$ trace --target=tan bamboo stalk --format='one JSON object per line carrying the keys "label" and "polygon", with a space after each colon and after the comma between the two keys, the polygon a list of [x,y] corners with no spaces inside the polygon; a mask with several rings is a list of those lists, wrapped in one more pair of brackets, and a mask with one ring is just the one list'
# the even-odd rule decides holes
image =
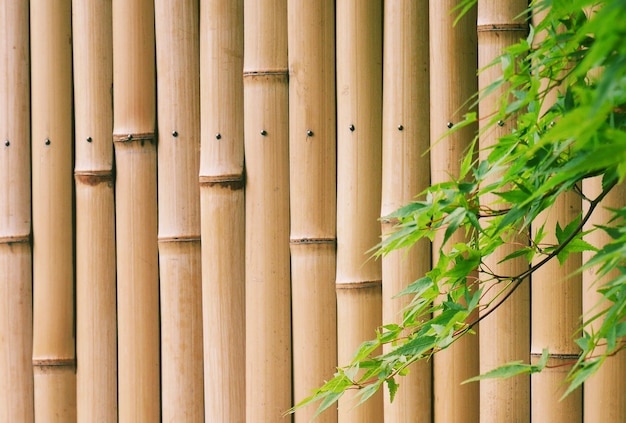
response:
{"label": "tan bamboo stalk", "polygon": [[[530,328],[529,291],[530,282],[525,281],[507,301],[495,312],[481,322],[480,330],[483,335],[480,339],[480,372],[483,373],[507,362],[517,360],[529,361],[529,332]],[[483,0],[478,5],[478,58],[479,68],[483,68],[492,62],[494,58],[500,55],[505,47],[516,42],[526,34],[527,26],[523,18],[517,18],[527,6],[526,0],[511,0],[505,1]],[[480,422],[529,421],[530,417],[529,403],[530,387],[530,378],[521,376],[508,379],[490,379],[480,382]],[[497,263],[517,248],[513,244],[507,244],[494,253],[485,263],[497,275],[508,276],[518,275],[529,267],[523,259],[514,259],[501,264]],[[481,160],[486,159],[486,152],[482,149],[496,142],[497,138],[506,134],[514,123],[512,119],[485,134],[480,140]],[[486,97],[479,105],[480,126],[490,120],[497,107],[496,101],[497,94]],[[500,76],[500,67],[494,66],[479,74],[479,89],[483,89]],[[484,302],[490,301],[499,290],[498,287],[485,286]],[[495,200],[495,196],[486,196],[480,200],[487,205]],[[529,240],[523,236],[516,240],[510,240],[523,243]],[[488,274],[481,277],[488,278]]]}
{"label": "tan bamboo stalk", "polygon": [[[548,348],[550,353],[547,369],[531,376],[532,420],[550,422],[582,422],[582,389],[577,390],[564,399],[560,400],[567,387],[564,380],[573,363],[578,359],[579,348],[575,343],[575,334],[581,323],[580,318],[582,310],[582,275],[575,272],[582,264],[582,253],[572,253],[562,265],[555,259],[545,264],[532,275],[531,359],[536,362],[541,357],[543,348]],[[544,238],[543,243],[554,244],[558,242],[552,232],[558,222],[563,228],[575,219],[581,212],[582,202],[578,194],[571,192],[560,196],[551,207],[539,215],[533,227],[534,234],[544,223],[549,235]],[[557,100],[556,89],[549,93],[545,103],[546,109]],[[540,33],[534,42],[541,43],[544,34]],[[540,20],[543,16],[533,16],[533,20]],[[542,259],[536,258],[535,265]]]}
{"label": "tan bamboo stalk", "polygon": [[[430,184],[430,161],[428,155],[423,155],[429,149],[429,107],[428,0],[412,1],[393,1],[384,1],[384,24],[382,154],[382,194],[381,217],[385,216],[411,201]],[[395,251],[382,259],[382,313],[384,323],[401,322],[403,309],[408,305],[410,297],[392,298],[410,283],[422,276],[430,269],[429,243],[425,240],[408,251]],[[402,386],[392,404],[387,391],[384,402],[385,422],[432,422],[431,407],[432,390],[431,383],[431,363],[425,361],[412,366],[411,372],[399,382]],[[382,219],[381,230],[383,234],[391,232],[395,222]]]}
{"label": "tan bamboo stalk", "polygon": [[200,231],[200,200],[198,183],[200,135],[199,102],[199,5],[197,1],[182,1],[156,0],[155,5],[155,21],[157,72],[159,145],[158,152],[158,174],[159,228],[158,232],[161,305],[161,356],[162,412],[164,421],[173,422],[185,421],[192,422],[204,422],[203,380],[201,266]]}
{"label": "tan bamboo stalk", "polygon": [[288,88],[287,33],[287,2],[283,0],[244,1],[244,94],[246,173],[246,249],[246,413],[249,422],[276,422],[291,405],[291,359],[289,217]]}
{"label": "tan bamboo stalk", "polygon": [[204,352],[204,377],[205,421],[225,421],[239,423],[245,422],[245,377],[241,369],[245,359],[245,264],[243,258],[245,254],[245,223],[243,163],[243,81],[241,76],[243,67],[243,1],[208,0],[200,2],[201,140],[200,183],[201,205],[202,277]]}
{"label": "tan bamboo stalk", "polygon": [[[341,365],[348,362],[362,341],[373,338],[375,328],[381,324],[382,315],[381,292],[381,263],[369,257],[367,252],[380,240],[380,227],[378,220],[381,208],[381,194],[382,80],[382,1],[340,0],[337,4],[336,21],[338,22],[336,35],[337,51],[337,235],[337,273],[336,277],[338,325],[338,360]],[[352,393],[344,395],[339,403],[339,421],[379,422],[383,420],[383,399],[381,391],[365,404],[353,409]]]}
{"label": "tan bamboo stalk", "polygon": [[33,348],[35,419],[51,421],[74,421],[76,417],[76,386],[75,371],[73,263],[72,156],[72,77],[71,36],[71,2],[67,0],[35,1],[30,4],[32,103],[32,203],[34,243],[33,250]]}
{"label": "tan bamboo stalk", "polygon": [[32,274],[31,241],[30,126],[29,11],[27,2],[0,1],[0,76],[0,131],[0,337],[3,341],[0,350],[0,395],[0,422],[34,422],[32,352]]}
{"label": "tan bamboo stalk", "polygon": [[155,112],[154,10],[152,1],[146,0],[129,1],[115,0],[113,4],[113,37],[114,121],[113,134],[116,168],[116,222],[118,330],[118,358],[119,422],[154,422],[160,420],[159,315],[158,258],[157,241],[157,210]]}
{"label": "tan bamboo stalk", "polygon": [[[476,75],[477,61],[476,8],[472,9],[454,26],[455,14],[450,12],[458,3],[454,0],[430,0],[430,65],[431,97],[430,101],[431,179],[432,184],[445,182],[458,177],[460,170],[460,164],[477,128],[474,124],[442,139],[442,137],[449,129],[449,125],[459,121],[468,110],[466,101],[477,91],[477,79]],[[433,358],[434,410],[435,422],[475,422],[480,419],[479,384],[460,385],[463,381],[479,373],[479,345],[477,336],[467,336]],[[433,239],[433,261],[438,260],[443,233]],[[453,236],[452,242],[463,242],[468,241],[461,232]]]}
{"label": "tan bamboo stalk", "polygon": [[[606,359],[600,368],[584,385],[583,421],[600,421],[613,422],[626,421],[626,395],[624,397],[626,376],[626,355],[621,353]],[[602,299],[601,295],[596,292],[603,284],[618,276],[618,272],[614,272],[602,280],[597,280],[596,269],[589,269],[583,273],[583,318],[587,319],[602,309],[596,306]],[[626,186],[622,184],[615,187],[612,192],[607,195],[586,224],[585,230],[590,230],[596,225],[605,225],[614,216],[607,208],[620,208],[625,206]],[[588,198],[596,198],[602,192],[601,177],[583,180],[583,191]],[[610,241],[610,236],[600,229],[586,236],[586,241],[600,249]],[[584,252],[582,261],[585,262],[593,256],[593,252]]]}
{"label": "tan bamboo stalk", "polygon": [[[310,395],[312,387],[319,386],[333,375],[337,362],[335,273],[336,269],[336,150],[335,79],[335,9],[333,0],[314,2],[303,0],[289,0],[288,5],[288,32],[290,82],[289,86],[290,174],[290,199],[291,221],[290,248],[291,253],[294,397],[296,403]],[[313,406],[296,411],[295,421],[308,422],[316,411]],[[317,418],[321,422],[337,422],[337,411],[331,408]]]}
{"label": "tan bamboo stalk", "polygon": [[77,368],[77,421],[117,422],[117,365],[115,235],[115,214],[113,181],[112,108],[111,88],[112,82],[112,15],[111,3],[107,1],[92,2],[74,1],[72,10],[74,70],[75,133],[75,162],[74,171],[76,190],[76,326],[77,339],[76,352],[81,364]]}

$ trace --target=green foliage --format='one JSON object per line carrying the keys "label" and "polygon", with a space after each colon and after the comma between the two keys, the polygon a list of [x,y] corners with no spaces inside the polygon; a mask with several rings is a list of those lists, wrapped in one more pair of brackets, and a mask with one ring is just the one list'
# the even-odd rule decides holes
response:
{"label": "green foliage", "polygon": [[[397,378],[406,374],[411,363],[428,358],[449,346],[461,337],[472,333],[472,328],[496,309],[534,272],[551,260],[566,261],[571,253],[591,250],[595,255],[583,267],[597,269],[598,277],[617,274],[612,280],[596,287],[603,297],[593,316],[586,316],[579,333],[580,357],[570,372],[568,393],[579,386],[598,369],[607,357],[626,349],[626,207],[613,211],[615,217],[604,226],[592,229],[605,231],[612,241],[598,250],[583,240],[583,227],[603,199],[626,175],[626,42],[626,2],[619,0],[545,0],[532,3],[528,15],[546,9],[546,16],[536,27],[530,26],[528,37],[507,48],[492,65],[500,68],[502,76],[479,94],[477,101],[501,91],[499,110],[490,118],[485,131],[504,122],[513,130],[486,151],[486,160],[476,160],[476,139],[467,153],[458,179],[429,187],[419,199],[387,216],[398,222],[395,232],[383,239],[376,254],[383,255],[391,251],[410,247],[423,238],[433,239],[437,232],[444,232],[444,244],[431,271],[407,287],[401,294],[413,296],[401,322],[380,328],[375,339],[364,343],[349,364],[339,369],[335,376],[297,407],[320,401],[319,412],[330,406],[348,389],[357,389],[361,403],[386,383],[393,398],[398,388]],[[566,192],[577,193],[586,205],[584,213],[571,222],[560,222],[553,228],[546,227],[536,218]],[[517,250],[502,261],[524,256],[530,268],[517,276],[496,275],[485,264],[485,259],[503,246],[516,242]],[[546,365],[549,352],[536,364],[510,363],[472,380],[488,377],[507,377],[541,371]],[[602,176],[603,190],[597,198],[588,198],[581,190],[582,180]],[[467,242],[450,245],[452,233],[465,231]],[[477,120],[476,113],[470,113],[451,132]],[[498,293],[487,302],[483,296],[485,283]],[[547,233],[553,233],[558,241],[554,246],[542,242]],[[465,12],[477,0],[464,0],[456,9]],[[549,104],[548,92],[559,91],[556,102]],[[385,354],[374,355],[384,344],[391,345]],[[483,200],[487,194],[495,195],[496,201],[486,204]],[[536,227],[536,237],[530,239],[530,223]],[[546,36],[540,44],[533,41],[538,34]],[[520,237],[526,237],[526,242],[519,244]]]}

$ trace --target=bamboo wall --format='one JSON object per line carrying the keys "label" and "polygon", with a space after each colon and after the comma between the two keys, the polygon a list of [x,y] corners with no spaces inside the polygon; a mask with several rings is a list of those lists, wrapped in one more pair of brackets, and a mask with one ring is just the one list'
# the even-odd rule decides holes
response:
{"label": "bamboo wall", "polygon": [[[399,319],[403,303],[390,297],[427,270],[439,247],[423,243],[409,254],[390,255],[381,262],[370,258],[368,251],[394,223],[378,219],[411,199],[431,182],[441,182],[456,172],[472,128],[436,142],[465,113],[465,99],[496,76],[487,72],[478,79],[475,71],[526,32],[525,26],[514,20],[525,1],[483,2],[453,29],[449,11],[456,1],[308,0],[142,0],[34,1],[0,0],[0,423],[44,421],[153,422],[307,422],[314,412],[308,408],[284,418],[283,413],[346,363],[359,343],[374,336],[376,326]],[[557,403],[561,373],[484,383],[459,386],[460,382],[507,360],[529,360],[546,345],[556,349],[555,361],[572,354],[569,342],[578,317],[594,296],[586,293],[566,315],[567,321],[542,326],[549,308],[533,291],[533,344],[530,338],[530,291],[527,283],[506,307],[486,320],[479,332],[429,362],[420,363],[403,381],[393,404],[378,395],[358,409],[347,396],[318,418],[325,422],[452,422],[551,421],[544,410],[568,409],[565,421],[583,421],[582,394],[573,395],[574,406]],[[613,358],[610,369],[589,383],[608,394],[585,393],[584,413],[589,413],[626,379],[624,362]],[[602,421],[624,420],[625,398],[610,406],[622,413]],[[480,142],[491,143],[495,134],[487,134]],[[551,219],[568,216],[556,209]],[[488,117],[489,103],[478,111]]]}

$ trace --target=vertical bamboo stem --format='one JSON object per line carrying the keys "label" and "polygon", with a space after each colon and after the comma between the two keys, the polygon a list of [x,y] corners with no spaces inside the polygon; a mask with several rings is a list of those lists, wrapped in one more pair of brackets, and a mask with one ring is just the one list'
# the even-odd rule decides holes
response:
{"label": "vertical bamboo stem", "polygon": [[76,323],[77,339],[76,352],[81,364],[77,368],[77,421],[117,422],[117,364],[115,238],[115,214],[113,181],[112,108],[111,88],[112,84],[112,16],[111,3],[107,1],[89,2],[73,1],[73,19],[74,87],[76,144],[75,148],[76,220]]}
{"label": "vertical bamboo stem", "polygon": [[[336,139],[335,106],[334,1],[311,2],[304,0],[289,0],[288,5],[288,31],[290,83],[289,88],[290,170],[291,250],[293,348],[294,374],[294,402],[298,402],[310,394],[312,387],[318,386],[331,377],[337,364],[335,273],[336,269]],[[295,420],[305,422],[311,419],[316,409],[309,407],[296,412]],[[337,422],[337,410],[329,409],[317,419],[321,422]]]}
{"label": "vertical bamboo stem", "polygon": [[158,170],[159,227],[158,232],[161,305],[161,354],[162,406],[163,422],[204,422],[203,379],[201,265],[200,234],[200,204],[198,183],[200,134],[199,104],[199,5],[197,1],[179,1],[156,0],[155,13],[159,135]]}
{"label": "vertical bamboo stem", "polygon": [[288,82],[287,37],[287,2],[283,0],[244,1],[244,93],[246,172],[246,370],[246,413],[249,422],[276,422],[291,405],[291,356],[289,226]]}
{"label": "vertical bamboo stem", "polygon": [[24,2],[0,1],[0,76],[0,132],[0,338],[2,342],[0,348],[0,395],[0,422],[34,422],[32,352],[33,344],[31,236],[30,157],[30,106],[28,4]]}
{"label": "vertical bamboo stem", "polygon": [[113,4],[114,100],[114,124],[113,133],[116,167],[116,218],[118,329],[118,360],[119,422],[157,422],[160,418],[158,258],[157,241],[157,212],[155,107],[154,8],[150,0],[123,1],[115,0]]}
{"label": "vertical bamboo stem", "polygon": [[[381,289],[381,264],[373,259],[368,260],[367,251],[379,242],[380,228],[378,221],[381,203],[382,70],[382,2],[378,0],[363,1],[349,0],[339,0],[337,4],[336,20],[342,24],[337,26],[337,147],[337,289],[338,363],[348,363],[359,344],[372,337],[382,318]],[[353,410],[352,395],[344,395],[339,403],[339,421],[379,422],[383,420],[383,400],[381,391],[365,404]]]}
{"label": "vertical bamboo stem", "polygon": [[[411,201],[430,184],[430,161],[428,155],[422,156],[429,149],[429,106],[428,1],[388,1],[384,2],[383,110],[382,133],[382,195],[381,216],[385,216]],[[409,298],[393,299],[395,295],[430,269],[429,243],[425,240],[408,251],[395,251],[382,259],[382,303],[383,322],[401,322],[403,309],[408,305]],[[431,422],[431,363],[424,361],[413,366],[410,373],[400,381],[402,387],[391,404],[387,391],[384,402],[385,422]],[[383,234],[393,230],[394,221],[383,220],[381,227]]]}
{"label": "vertical bamboo stem", "polygon": [[[529,356],[529,283],[525,282],[498,310],[481,322],[480,330],[483,335],[480,339],[480,372],[483,373],[509,361],[520,360],[528,362]],[[504,2],[484,0],[478,4],[478,61],[480,70],[491,63],[494,58],[501,54],[503,49],[526,35],[527,26],[522,18],[517,18],[527,7],[527,0],[511,0]],[[518,377],[509,379],[493,379],[480,381],[481,422],[495,422],[510,421],[522,422],[530,420],[529,399],[530,391],[529,378]],[[528,268],[524,259],[514,259],[498,265],[500,260],[515,250],[511,244],[505,244],[486,261],[486,265],[497,274],[507,276],[517,275]],[[485,134],[480,140],[481,160],[487,159],[484,148],[494,144],[498,138],[509,132],[508,123]],[[497,106],[496,93],[482,100],[479,106],[480,122],[487,122]],[[498,67],[492,67],[479,74],[479,89],[483,89],[500,76]],[[487,286],[484,301],[488,301],[500,290],[496,287],[492,289]],[[495,200],[494,196],[486,196],[480,201],[488,204]],[[528,241],[522,237],[518,241],[523,243]]]}
{"label": "vertical bamboo stem", "polygon": [[[469,126],[443,139],[442,136],[449,130],[449,126],[462,119],[463,114],[468,112],[466,102],[477,90],[477,79],[475,71],[477,66],[476,8],[472,9],[454,26],[455,15],[450,12],[458,2],[451,0],[430,0],[430,51],[431,111],[430,115],[431,155],[431,180],[433,184],[449,181],[451,177],[457,178],[460,173],[460,164],[477,129],[475,125]],[[434,357],[434,406],[435,422],[475,422],[479,420],[480,410],[479,384],[460,385],[463,381],[479,373],[479,341],[477,336],[466,336]],[[442,233],[433,240],[433,259],[437,261],[442,244]],[[464,235],[460,232],[454,235],[450,242],[466,242]]]}
{"label": "vertical bamboo stem", "polygon": [[[616,422],[626,421],[626,396],[622,394],[625,392],[626,370],[626,356],[623,352],[612,357],[607,358],[597,372],[584,383],[584,401],[582,406],[584,411],[583,421]],[[583,274],[583,318],[587,319],[602,309],[597,307],[598,302],[602,300],[602,295],[596,291],[606,282],[618,276],[618,272],[614,272],[601,280],[597,280],[596,269],[587,269]],[[612,192],[607,195],[587,223],[584,230],[590,230],[596,225],[605,225],[614,215],[607,208],[620,208],[625,206],[626,192],[626,186],[622,184],[615,187]],[[595,198],[602,193],[602,184],[601,177],[583,180],[583,191],[588,198]],[[600,249],[611,240],[610,236],[602,230],[598,230],[585,237],[586,241]],[[583,252],[583,262],[589,260],[593,254],[592,252]],[[591,326],[597,326],[597,322]]]}
{"label": "vertical bamboo stem", "polygon": [[241,363],[245,362],[245,266],[242,259],[245,254],[245,224],[243,162],[243,81],[241,76],[243,68],[243,0],[204,0],[200,5],[201,126],[201,152],[200,175],[201,211],[203,323],[204,347],[205,421],[243,423],[245,419],[245,380],[241,370]]}
{"label": "vertical bamboo stem", "polygon": [[33,356],[35,399],[35,418],[51,421],[76,421],[76,388],[75,371],[73,265],[72,156],[72,79],[71,36],[71,1],[56,0],[30,3],[32,87],[32,202],[34,245],[33,252]]}

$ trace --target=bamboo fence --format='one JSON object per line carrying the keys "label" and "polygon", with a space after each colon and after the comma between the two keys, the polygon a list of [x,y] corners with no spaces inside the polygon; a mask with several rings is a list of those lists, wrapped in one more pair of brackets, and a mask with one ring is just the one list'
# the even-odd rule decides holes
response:
{"label": "bamboo fence", "polygon": [[158,178],[159,218],[158,241],[160,280],[161,332],[161,384],[162,420],[168,422],[204,422],[203,362],[200,221],[200,199],[198,182],[200,137],[199,34],[199,6],[197,1],[180,1],[156,0],[155,5],[156,52],[158,103]]}
{"label": "bamboo fence", "polygon": [[[384,217],[412,200],[430,184],[429,149],[429,108],[421,106],[429,103],[428,0],[414,1],[384,1],[383,92],[382,127],[382,165],[381,232],[385,235],[393,230],[395,222]],[[382,314],[384,322],[401,322],[403,310],[408,304],[410,298],[393,299],[395,295],[430,269],[429,244],[425,239],[408,252],[398,251],[385,256],[382,261]],[[413,367],[407,378],[402,379],[402,388],[391,404],[387,391],[385,395],[384,410],[386,422],[401,422],[408,421],[431,422],[431,364],[425,361]]]}
{"label": "bamboo fence", "polygon": [[[527,31],[525,20],[517,18],[527,5],[527,0],[482,1],[453,27],[455,1],[308,0],[173,0],[12,2],[0,0],[0,370],[0,422],[65,421],[144,422],[175,421],[247,422],[310,421],[315,407],[298,410],[293,418],[282,414],[330,377],[381,324],[399,322],[406,300],[390,298],[427,271],[440,252],[441,237],[376,261],[370,251],[395,224],[383,218],[429,185],[457,177],[462,158],[479,124],[439,140],[468,110],[467,98],[499,76],[499,67],[475,74]],[[533,274],[532,297],[526,281],[500,309],[480,323],[481,337],[470,335],[429,361],[412,367],[392,404],[380,393],[356,409],[353,390],[317,419],[323,422],[420,422],[587,421],[625,421],[625,357],[611,357],[583,389],[559,403],[563,378],[578,351],[572,341],[581,313],[588,318],[598,298],[593,270],[565,279],[587,257],[572,256],[563,268],[545,267]],[[534,361],[545,346],[553,353],[546,373],[459,386],[462,381],[511,360]],[[580,210],[580,200],[569,197],[544,214],[549,226],[567,224]],[[498,275],[516,275],[528,268],[522,259],[496,264],[516,247],[507,244],[487,265]],[[513,118],[480,137],[482,150],[512,129]],[[490,96],[479,103],[480,122],[490,121],[497,105]],[[625,193],[622,188],[606,198],[601,206],[622,207]],[[582,189],[589,198],[598,194],[600,181],[588,180]],[[604,232],[590,233],[588,241],[599,247],[608,241]],[[608,212],[599,208],[587,227],[607,221]],[[509,241],[527,244],[530,233]]]}
{"label": "bamboo fence", "polygon": [[0,296],[0,372],[3,376],[0,380],[0,422],[34,422],[32,353],[33,341],[31,219],[30,114],[29,41],[29,12],[27,2],[0,1],[0,96]]}
{"label": "bamboo fence", "polygon": [[113,178],[112,107],[111,88],[113,75],[112,24],[112,10],[110,1],[85,2],[74,0],[72,10],[75,123],[75,163],[74,167],[76,215],[76,353],[81,365],[77,367],[77,421],[117,422],[117,343],[115,224],[115,211]]}
{"label": "bamboo fence", "polygon": [[129,2],[118,0],[113,2],[113,48],[114,56],[113,79],[114,119],[113,134],[116,169],[116,227],[117,269],[119,422],[154,422],[160,420],[159,309],[159,290],[157,228],[157,166],[155,129],[156,121],[154,10],[153,2],[146,0]]}
{"label": "bamboo fence", "polygon": [[[490,335],[480,337],[480,374],[505,363],[517,360],[529,361],[530,315],[529,284],[526,280],[498,310],[480,323],[481,333]],[[482,69],[491,63],[507,46],[517,42],[526,35],[527,25],[521,14],[527,6],[526,0],[491,1],[484,0],[478,4],[477,15],[478,45],[478,68]],[[530,421],[530,382],[528,377],[521,376],[508,379],[488,379],[480,382],[480,422]],[[520,234],[520,239],[512,240],[498,249],[485,263],[493,273],[504,276],[513,276],[521,273],[529,267],[524,259],[515,259],[499,264],[500,260],[516,250],[515,243],[527,243],[528,239]],[[506,134],[514,123],[512,118],[510,122],[503,122],[480,138],[480,159],[484,160],[488,151],[483,150],[495,142],[497,138]],[[494,94],[479,102],[480,129],[498,111]],[[479,90],[484,88],[500,76],[497,66],[493,66],[480,73],[478,78]],[[502,288],[485,286],[484,302],[490,301]],[[495,200],[495,196],[484,196],[480,201],[488,205]]]}
{"label": "bamboo fence", "polygon": [[68,41],[71,37],[71,2],[67,0],[32,2],[30,6],[31,52],[32,191],[33,259],[33,366],[34,376],[35,418],[51,421],[76,421],[75,341],[74,336],[74,293],[72,147],[72,69],[71,46]]}
{"label": "bamboo fence", "polygon": [[[445,182],[460,175],[460,165],[476,130],[476,125],[465,128],[444,139],[443,135],[468,112],[466,101],[477,91],[477,79],[475,71],[477,64],[476,9],[472,10],[454,26],[454,16],[449,11],[456,5],[456,1],[450,0],[444,1],[430,0],[430,68],[431,93],[430,106],[431,180],[432,184]],[[474,422],[480,419],[479,384],[460,385],[463,381],[479,373],[478,336],[467,336],[434,357],[434,420],[438,422]],[[441,233],[433,239],[432,251],[434,261],[438,259],[442,241]],[[453,235],[452,242],[465,242],[464,235],[460,232]]]}
{"label": "bamboo fence", "polygon": [[245,397],[245,377],[241,362],[245,364],[245,266],[242,258],[245,254],[245,232],[243,138],[243,81],[241,76],[243,68],[243,0],[226,2],[219,0],[209,0],[200,2],[200,65],[201,157],[199,175],[201,208],[202,268],[203,337],[204,349],[204,383],[205,421],[244,423],[246,410],[241,399]]}
{"label": "bamboo fence", "polygon": [[[335,288],[336,260],[336,175],[335,68],[335,14],[334,1],[311,2],[306,0],[289,0],[288,5],[289,97],[290,222],[290,239],[292,293],[293,379],[294,401],[299,402],[310,394],[311,386],[318,386],[331,377],[337,365],[337,330]],[[316,409],[310,407],[296,412],[295,422],[309,422]],[[330,408],[316,421],[333,423],[337,421],[337,410]]]}

